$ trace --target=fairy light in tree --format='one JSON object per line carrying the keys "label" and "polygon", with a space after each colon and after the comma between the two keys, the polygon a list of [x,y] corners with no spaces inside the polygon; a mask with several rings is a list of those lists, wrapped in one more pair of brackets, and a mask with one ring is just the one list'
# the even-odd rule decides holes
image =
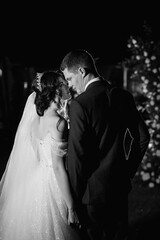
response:
{"label": "fairy light in tree", "polygon": [[130,70],[131,74],[128,80],[133,82],[138,80],[141,87],[141,95],[145,97],[145,103],[142,104],[141,102],[137,103],[137,106],[140,111],[145,114],[144,118],[149,129],[150,134],[151,138],[147,151],[143,159],[141,166],[136,174],[141,177],[142,181],[148,184],[149,187],[154,187],[158,184],[160,184],[160,42],[156,43],[149,39],[144,40],[139,37],[135,37],[131,36],[128,41],[127,47],[131,53],[130,59],[127,59],[125,63]]}

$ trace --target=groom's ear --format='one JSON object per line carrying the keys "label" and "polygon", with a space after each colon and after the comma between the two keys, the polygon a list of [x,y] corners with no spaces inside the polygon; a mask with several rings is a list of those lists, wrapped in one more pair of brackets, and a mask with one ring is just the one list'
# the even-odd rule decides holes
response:
{"label": "groom's ear", "polygon": [[85,68],[81,67],[80,66],[78,70],[79,72],[82,76],[83,78],[87,75],[86,74]]}

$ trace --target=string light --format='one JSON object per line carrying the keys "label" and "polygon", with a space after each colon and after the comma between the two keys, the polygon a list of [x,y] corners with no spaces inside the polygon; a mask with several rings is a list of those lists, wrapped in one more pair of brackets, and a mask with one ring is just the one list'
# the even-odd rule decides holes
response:
{"label": "string light", "polygon": [[148,127],[151,138],[148,148],[144,157],[141,165],[136,174],[136,176],[139,176],[143,183],[147,184],[150,188],[160,185],[160,42],[156,43],[150,40],[144,40],[139,37],[135,37],[131,36],[128,41],[127,47],[131,53],[131,57],[125,62],[131,73],[128,80],[131,84],[138,81],[138,84],[141,85],[141,95],[144,96],[145,102],[137,102],[137,106],[145,120]]}

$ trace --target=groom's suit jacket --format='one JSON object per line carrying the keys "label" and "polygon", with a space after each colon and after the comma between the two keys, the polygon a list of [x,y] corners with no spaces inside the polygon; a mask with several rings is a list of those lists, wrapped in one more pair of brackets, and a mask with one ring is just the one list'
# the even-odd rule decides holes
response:
{"label": "groom's suit jacket", "polygon": [[[135,105],[132,95],[127,91],[120,88],[112,88],[108,82],[102,79],[101,80],[90,84],[84,92],[72,101],[70,111],[70,129],[68,145],[68,153],[67,166],[73,192],[77,198],[85,204],[97,204],[105,203],[110,196],[111,193],[117,192],[117,196],[127,192],[130,184],[130,179],[134,176],[147,148],[150,139],[148,130]],[[132,144],[128,160],[126,158],[124,148],[124,136],[128,128],[132,137]]]}

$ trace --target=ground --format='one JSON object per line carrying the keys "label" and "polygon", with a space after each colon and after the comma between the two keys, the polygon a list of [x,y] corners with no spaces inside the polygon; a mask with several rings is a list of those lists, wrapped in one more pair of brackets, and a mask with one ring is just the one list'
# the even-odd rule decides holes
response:
{"label": "ground", "polygon": [[146,186],[145,186],[135,178],[133,182],[133,188],[129,195],[128,208],[129,223],[131,236],[129,240],[140,240],[144,239],[146,240],[153,239],[151,240],[160,239],[160,233],[159,229],[160,223],[160,189],[159,185],[154,188],[150,188]]}

